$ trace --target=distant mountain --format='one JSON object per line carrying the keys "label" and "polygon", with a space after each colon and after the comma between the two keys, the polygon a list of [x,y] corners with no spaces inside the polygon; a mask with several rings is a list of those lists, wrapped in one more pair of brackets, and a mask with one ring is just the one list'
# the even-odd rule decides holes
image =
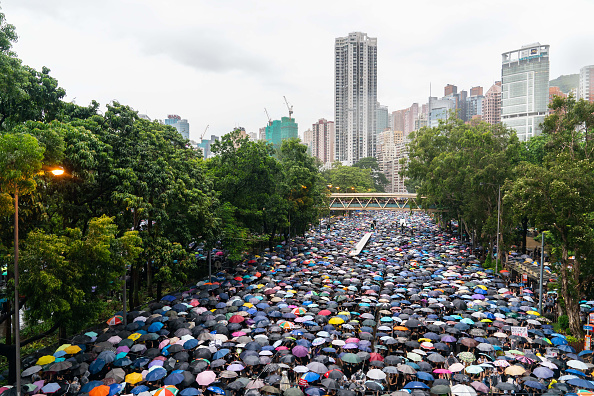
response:
{"label": "distant mountain", "polygon": [[568,75],[563,75],[549,82],[549,86],[558,86],[563,93],[569,93],[573,89],[577,90],[579,83],[579,74],[572,74]]}

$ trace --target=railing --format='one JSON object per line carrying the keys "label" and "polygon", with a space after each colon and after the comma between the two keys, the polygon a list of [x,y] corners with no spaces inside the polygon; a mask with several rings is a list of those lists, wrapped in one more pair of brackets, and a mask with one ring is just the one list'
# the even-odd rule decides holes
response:
{"label": "railing", "polygon": [[329,208],[332,210],[351,211],[358,210],[381,210],[404,211],[423,211],[434,212],[439,210],[434,207],[424,207],[417,202],[417,194],[403,193],[332,193]]}

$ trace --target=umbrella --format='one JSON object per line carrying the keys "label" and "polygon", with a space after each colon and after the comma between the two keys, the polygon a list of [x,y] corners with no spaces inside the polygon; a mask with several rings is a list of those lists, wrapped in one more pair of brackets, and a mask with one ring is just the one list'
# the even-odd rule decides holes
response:
{"label": "umbrella", "polygon": [[476,396],[476,392],[474,388],[473,387],[461,384],[459,384],[451,387],[451,391],[452,395],[461,396]]}
{"label": "umbrella", "polygon": [[155,391],[154,396],[175,396],[177,395],[179,391],[175,386],[171,385],[167,385],[165,386],[160,388]]}
{"label": "umbrella", "polygon": [[199,373],[196,378],[196,382],[200,385],[209,385],[216,380],[216,374],[212,371],[204,371],[200,373]]}
{"label": "umbrella", "polygon": [[385,373],[382,371],[377,369],[373,369],[369,371],[368,371],[366,375],[369,378],[375,380],[384,380],[386,377],[386,373]]}

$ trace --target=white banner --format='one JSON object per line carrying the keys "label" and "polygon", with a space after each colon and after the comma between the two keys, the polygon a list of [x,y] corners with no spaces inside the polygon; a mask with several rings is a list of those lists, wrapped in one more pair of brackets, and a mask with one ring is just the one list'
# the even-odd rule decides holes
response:
{"label": "white banner", "polygon": [[527,327],[511,327],[511,331],[512,335],[515,335],[524,337],[528,337],[528,331]]}

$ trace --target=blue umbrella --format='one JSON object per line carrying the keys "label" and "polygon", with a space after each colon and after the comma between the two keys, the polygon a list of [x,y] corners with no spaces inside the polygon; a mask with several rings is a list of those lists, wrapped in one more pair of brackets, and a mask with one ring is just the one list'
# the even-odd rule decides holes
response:
{"label": "blue umbrella", "polygon": [[584,377],[588,376],[587,375],[581,371],[574,369],[568,369],[564,371],[567,373],[568,373],[581,376]]}
{"label": "blue umbrella", "polygon": [[568,344],[567,340],[561,337],[555,337],[551,339],[551,343],[554,345],[566,345]]}
{"label": "blue umbrella", "polygon": [[50,383],[44,386],[43,385],[42,391],[45,393],[53,393],[57,391],[61,388],[60,384],[56,383]]}
{"label": "blue umbrella", "polygon": [[91,374],[95,374],[101,371],[105,365],[107,363],[103,360],[98,358],[98,359],[95,360],[89,365],[89,369],[88,369]]}
{"label": "blue umbrella", "polygon": [[301,378],[306,380],[308,382],[312,382],[318,380],[320,377],[320,375],[316,373],[312,372],[306,372]]}
{"label": "blue umbrella", "polygon": [[150,389],[148,386],[144,385],[139,385],[132,389],[131,392],[132,394],[137,395],[143,392],[151,390]]}
{"label": "blue umbrella", "polygon": [[413,381],[408,383],[403,387],[406,389],[429,389],[429,386],[421,382],[415,381]]}
{"label": "blue umbrella", "polygon": [[159,380],[163,378],[167,375],[167,371],[163,368],[162,367],[158,367],[152,370],[146,375],[145,380],[150,382]]}
{"label": "blue umbrella", "polygon": [[184,378],[183,374],[179,373],[172,373],[164,379],[164,384],[167,385],[176,385],[180,383],[184,380]]}
{"label": "blue umbrella", "polygon": [[86,384],[83,386],[82,387],[80,392],[83,393],[87,393],[89,392],[96,387],[105,384],[101,381],[94,380],[96,381],[91,381]]}
{"label": "blue umbrella", "polygon": [[578,378],[574,378],[567,381],[570,385],[575,386],[581,388],[590,389],[594,389],[594,384],[592,384],[592,382],[582,379]]}
{"label": "blue umbrella", "polygon": [[322,389],[314,387],[310,387],[305,390],[305,393],[310,396],[323,396],[325,393]]}
{"label": "blue umbrella", "polygon": [[162,329],[164,325],[162,322],[153,322],[148,328],[148,332],[153,333],[155,333]]}
{"label": "blue umbrella", "polygon": [[184,349],[188,350],[191,349],[195,348],[198,344],[198,340],[196,339],[190,339],[183,344]]}
{"label": "blue umbrella", "polygon": [[217,394],[224,395],[225,393],[225,391],[219,387],[211,386],[210,386],[206,389]]}
{"label": "blue umbrella", "polygon": [[554,374],[554,372],[550,369],[549,368],[540,366],[535,369],[534,369],[533,373],[536,377],[541,378],[549,378],[553,376]]}
{"label": "blue umbrella", "polygon": [[200,392],[195,388],[190,387],[182,390],[179,394],[181,396],[196,396],[200,394]]}
{"label": "blue umbrella", "polygon": [[538,382],[534,381],[526,381],[524,384],[525,386],[541,390],[545,390],[546,388],[544,385]]}
{"label": "blue umbrella", "polygon": [[430,374],[426,372],[419,371],[418,373],[417,371],[417,376],[420,380],[429,381],[434,381],[434,377]]}
{"label": "blue umbrella", "polygon": [[110,390],[108,396],[113,396],[117,394],[123,390],[124,386],[124,384],[116,384],[118,383],[109,385]]}
{"label": "blue umbrella", "polygon": [[167,301],[171,302],[176,300],[176,297],[169,295],[165,296],[160,300],[163,301]]}
{"label": "blue umbrella", "polygon": [[568,345],[560,345],[559,344],[558,349],[564,352],[574,353],[576,352],[574,348],[572,346]]}

